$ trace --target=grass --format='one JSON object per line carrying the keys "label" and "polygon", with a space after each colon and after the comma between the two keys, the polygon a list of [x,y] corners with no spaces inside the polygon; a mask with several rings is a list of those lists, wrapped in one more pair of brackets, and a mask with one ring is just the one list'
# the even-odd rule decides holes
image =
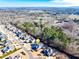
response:
{"label": "grass", "polygon": [[21,49],[14,49],[14,50],[9,52],[5,54],[2,55],[4,56],[0,56],[0,59],[2,59],[7,56]]}

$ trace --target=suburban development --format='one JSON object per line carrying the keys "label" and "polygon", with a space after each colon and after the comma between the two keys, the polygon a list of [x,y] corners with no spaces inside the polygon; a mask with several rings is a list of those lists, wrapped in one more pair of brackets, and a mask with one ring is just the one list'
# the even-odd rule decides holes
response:
{"label": "suburban development", "polygon": [[42,8],[41,6],[40,8],[36,7],[32,8],[33,7],[25,7],[21,8],[0,8],[0,59],[79,59],[79,9],[77,8],[64,8],[46,7]]}

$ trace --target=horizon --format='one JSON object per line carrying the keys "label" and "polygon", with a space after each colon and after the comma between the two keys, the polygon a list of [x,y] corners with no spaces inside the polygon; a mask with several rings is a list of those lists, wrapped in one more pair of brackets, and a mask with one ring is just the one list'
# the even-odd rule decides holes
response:
{"label": "horizon", "polygon": [[79,6],[79,2],[78,4],[79,0],[74,0],[76,1],[72,0],[0,0],[0,7],[66,7]]}

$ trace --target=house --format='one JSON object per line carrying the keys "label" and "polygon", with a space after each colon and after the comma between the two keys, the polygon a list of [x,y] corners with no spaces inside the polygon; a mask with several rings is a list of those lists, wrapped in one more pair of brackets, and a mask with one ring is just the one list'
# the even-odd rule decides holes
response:
{"label": "house", "polygon": [[21,32],[21,35],[18,37],[21,39],[25,39],[26,35],[25,33]]}
{"label": "house", "polygon": [[36,44],[32,44],[31,46],[32,50],[38,50],[42,48],[43,46],[43,44],[42,43],[38,44],[34,43]]}
{"label": "house", "polygon": [[53,54],[53,50],[49,47],[47,48],[45,48],[42,52],[43,54],[47,56],[51,56]]}
{"label": "house", "polygon": [[21,59],[21,56],[20,55],[16,55],[16,57],[15,55],[13,59]]}
{"label": "house", "polygon": [[9,40],[5,40],[4,43],[5,45],[9,45],[13,43]]}
{"label": "house", "polygon": [[17,37],[18,35],[18,37],[23,33],[19,30],[16,30],[15,33]]}
{"label": "house", "polygon": [[33,37],[29,36],[28,36],[26,40],[27,43],[35,43],[35,39]]}
{"label": "house", "polygon": [[39,47],[39,45],[37,44],[32,44],[31,46],[32,50],[37,50]]}
{"label": "house", "polygon": [[6,58],[4,59],[12,59],[12,57],[10,56]]}
{"label": "house", "polygon": [[1,50],[3,53],[4,54],[8,52],[12,51],[16,48],[13,46],[7,46],[5,47]]}
{"label": "house", "polygon": [[5,34],[1,33],[0,34],[0,41],[4,41],[7,37]]}

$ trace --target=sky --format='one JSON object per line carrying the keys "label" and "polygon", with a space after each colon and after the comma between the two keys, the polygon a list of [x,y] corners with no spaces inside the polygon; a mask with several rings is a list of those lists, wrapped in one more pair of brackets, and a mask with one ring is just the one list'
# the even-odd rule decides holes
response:
{"label": "sky", "polygon": [[64,7],[75,6],[79,6],[79,0],[0,0],[0,7]]}

